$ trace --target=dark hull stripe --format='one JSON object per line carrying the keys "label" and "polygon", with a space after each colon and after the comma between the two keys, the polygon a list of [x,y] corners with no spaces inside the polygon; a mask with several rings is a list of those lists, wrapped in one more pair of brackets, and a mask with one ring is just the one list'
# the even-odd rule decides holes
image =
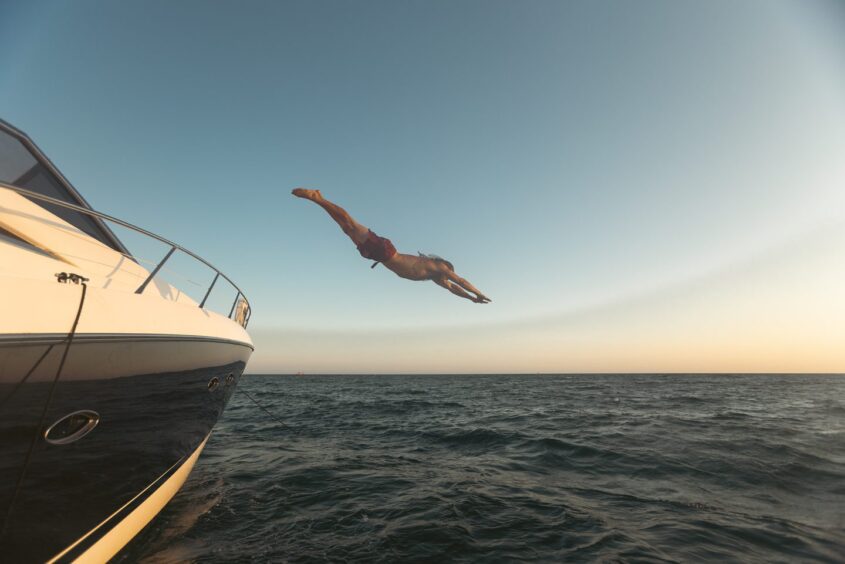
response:
{"label": "dark hull stripe", "polygon": [[[149,497],[181,467],[210,432],[231,397],[252,350],[238,342],[131,341],[123,342],[75,342],[44,424],[58,422],[71,413],[84,409],[98,413],[100,422],[95,430],[71,446],[56,446],[40,440],[5,532],[0,541],[0,561],[32,562],[49,560],[73,545],[91,531],[98,532],[95,538],[84,541],[94,543],[97,553],[111,541],[103,542],[102,535],[112,538],[123,534],[123,525],[115,530],[112,521],[127,522],[125,515],[114,517],[115,512],[130,513],[140,504],[150,505]],[[5,514],[12,498],[13,484],[5,477],[17,475],[26,463],[24,455],[32,437],[43,433],[38,418],[47,397],[51,374],[55,375],[62,346],[57,346],[39,363],[48,344],[0,347],[4,371],[0,372],[0,399],[8,397],[0,411],[0,489],[0,510]],[[24,383],[19,383],[38,362],[38,367]]]}
{"label": "dark hull stripe", "polygon": [[139,494],[85,537],[69,551],[56,560],[57,563],[69,563],[78,558],[98,542],[136,509],[146,500],[157,491],[159,487],[167,481],[185,462],[194,452],[184,456],[159,477]]}
{"label": "dark hull stripe", "polygon": [[[81,333],[74,336],[74,343],[129,342],[165,342],[170,341],[205,342],[220,343],[238,345],[254,350],[253,345],[240,341],[221,338],[197,335],[162,334],[106,333]],[[12,334],[0,335],[0,347],[16,345],[49,345],[64,342],[67,338],[67,333],[41,333],[39,334]]]}

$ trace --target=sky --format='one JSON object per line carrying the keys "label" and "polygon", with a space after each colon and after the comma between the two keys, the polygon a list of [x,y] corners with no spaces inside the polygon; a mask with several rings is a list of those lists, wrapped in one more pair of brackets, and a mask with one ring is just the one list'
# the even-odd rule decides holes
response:
{"label": "sky", "polygon": [[[131,1],[19,2],[0,0],[0,116],[29,134],[95,208],[159,233],[206,257],[238,283],[254,307],[249,329],[257,347],[248,370],[262,373],[749,372],[845,372],[845,56],[845,3],[830,1],[435,1]],[[437,253],[494,301],[484,306],[459,299],[433,284],[401,280],[381,266],[373,270],[321,209],[289,194],[297,186],[316,188],[404,252]],[[166,274],[196,292],[211,276],[179,263]],[[154,261],[165,251],[140,247],[139,258]]]}

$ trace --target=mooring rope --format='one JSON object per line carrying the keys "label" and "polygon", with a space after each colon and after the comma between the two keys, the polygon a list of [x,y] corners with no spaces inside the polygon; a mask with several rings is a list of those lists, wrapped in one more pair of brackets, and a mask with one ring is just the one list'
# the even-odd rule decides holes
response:
{"label": "mooring rope", "polygon": [[292,428],[283,422],[277,417],[258,402],[251,394],[241,387],[240,391],[241,391],[258,407],[267,414],[270,418],[274,420],[280,424],[284,427],[292,430]]}
{"label": "mooring rope", "polygon": [[[53,398],[55,389],[60,377],[75,335],[84,304],[87,291],[87,283],[88,279],[76,274],[63,272],[56,274],[58,283],[64,283],[71,282],[75,284],[81,284],[82,289],[78,307],[72,327],[66,339],[67,343],[50,388],[49,393],[33,436],[20,474],[7,510],[0,535],[3,536],[11,520],[13,508],[25,478],[36,445]],[[41,363],[41,358],[36,365]]]}

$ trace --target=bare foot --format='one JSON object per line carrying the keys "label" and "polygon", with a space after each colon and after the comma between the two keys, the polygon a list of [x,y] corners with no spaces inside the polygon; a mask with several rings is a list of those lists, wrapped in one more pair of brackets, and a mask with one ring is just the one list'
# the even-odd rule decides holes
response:
{"label": "bare foot", "polygon": [[315,190],[302,188],[297,188],[292,190],[292,194],[297,197],[298,197],[314,201],[323,199],[321,192],[319,190]]}

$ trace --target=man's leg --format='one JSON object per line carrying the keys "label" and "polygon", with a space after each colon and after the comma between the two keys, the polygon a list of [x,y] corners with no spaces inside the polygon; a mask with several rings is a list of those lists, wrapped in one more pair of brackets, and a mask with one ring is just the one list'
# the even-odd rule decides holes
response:
{"label": "man's leg", "polygon": [[346,235],[357,245],[361,244],[368,236],[369,229],[358,223],[341,207],[329,201],[323,197],[319,190],[310,190],[302,188],[292,190],[292,194],[298,197],[310,200],[322,207],[341,228]]}

